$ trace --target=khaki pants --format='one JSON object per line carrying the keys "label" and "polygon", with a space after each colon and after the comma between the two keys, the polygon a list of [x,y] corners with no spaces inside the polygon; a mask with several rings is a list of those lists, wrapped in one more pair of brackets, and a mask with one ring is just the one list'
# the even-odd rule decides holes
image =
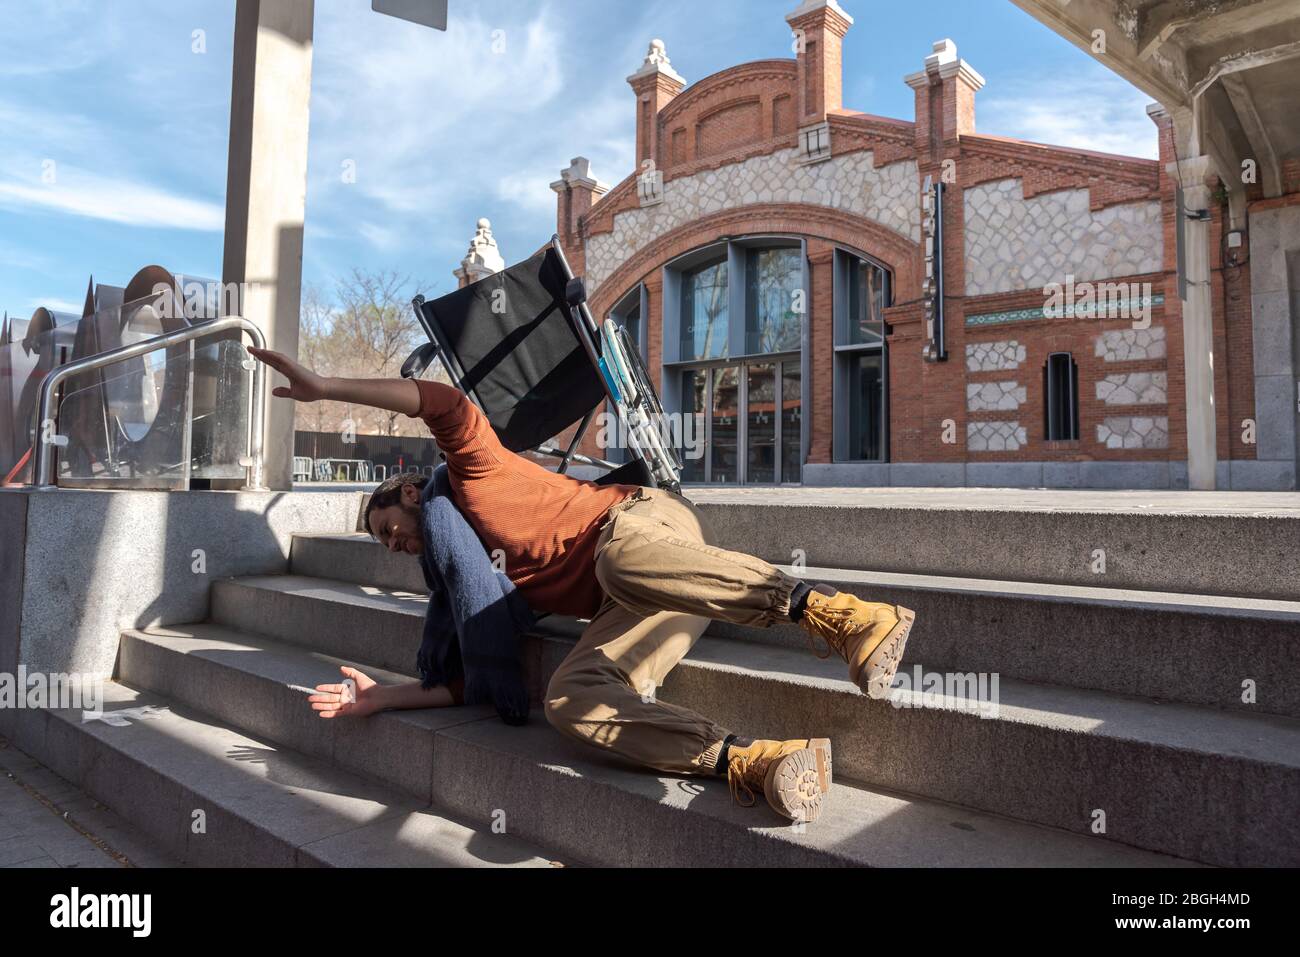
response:
{"label": "khaki pants", "polygon": [[642,765],[668,772],[712,774],[728,730],[687,709],[655,700],[655,692],[669,672],[689,651],[712,618],[761,627],[787,620],[791,593],[798,581],[756,557],[712,547],[713,536],[699,512],[683,496],[646,486],[610,509],[595,552],[595,573],[607,595],[600,609],[551,679],[545,695],[546,720],[562,732]]}

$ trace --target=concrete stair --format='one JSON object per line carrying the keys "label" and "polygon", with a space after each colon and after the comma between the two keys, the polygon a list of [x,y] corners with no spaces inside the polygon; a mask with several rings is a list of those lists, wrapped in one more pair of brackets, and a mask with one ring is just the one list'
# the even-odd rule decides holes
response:
{"label": "concrete stair", "polygon": [[[847,681],[839,658],[821,661],[804,648],[707,636],[669,677],[660,697],[709,714],[723,724],[762,737],[830,736],[835,743],[836,773],[857,782],[1089,835],[1097,811],[1104,812],[1108,840],[1225,866],[1300,861],[1300,824],[1290,812],[1290,796],[1300,793],[1300,720],[1139,698],[1109,692],[1000,678],[997,714],[984,716],[962,699],[934,704],[915,691],[902,707],[866,699]],[[418,643],[424,605],[413,594],[297,575],[218,581],[213,588],[213,620],[239,632],[271,634],[284,641],[400,671]],[[571,647],[582,626],[573,620],[546,618],[531,651],[535,695]],[[355,548],[379,550],[358,540]],[[1225,820],[1224,806],[1237,810]]]}
{"label": "concrete stair", "polygon": [[[765,808],[736,807],[723,781],[707,782],[634,770],[556,734],[536,711],[528,728],[509,728],[482,708],[383,713],[360,723],[320,720],[303,704],[303,694],[288,685],[332,680],[343,660],[295,645],[208,623],[125,632],[122,646],[121,681],[150,688],[185,706],[205,709],[260,739],[269,735],[313,760],[329,762],[340,772],[379,781],[486,829],[491,821],[503,822],[508,835],[551,847],[566,860],[609,865],[665,866],[738,865],[760,866],[913,865],[974,866],[1169,866],[1187,863],[1105,841],[842,781],[829,796],[834,813],[806,829],[784,826]],[[369,673],[381,682],[403,680],[401,675],[369,667]],[[484,835],[485,847],[498,838]]]}
{"label": "concrete stair", "polygon": [[[869,701],[846,681],[842,662],[815,658],[798,628],[751,629],[716,622],[658,693],[748,735],[767,737],[831,736],[837,780],[824,818],[808,828],[787,827],[765,807],[738,808],[723,782],[650,773],[563,738],[536,711],[528,728],[507,728],[487,707],[384,713],[361,722],[318,719],[299,688],[333,680],[346,662],[385,683],[411,680],[425,606],[423,577],[410,557],[389,555],[363,535],[300,536],[293,541],[288,575],[217,580],[212,584],[208,622],[126,631],[107,711],[155,704],[168,710],[120,728],[53,711],[25,723],[33,753],[65,756],[50,765],[131,819],[151,824],[185,860],[248,864],[642,865],[1251,866],[1300,864],[1300,686],[1300,595],[1292,569],[1300,511],[1240,497],[1180,511],[1147,504],[1137,492],[1083,499],[1066,510],[1027,493],[1022,503],[953,490],[952,500],[804,489],[797,505],[775,490],[691,490],[724,546],[750,551],[803,577],[914,608],[919,613],[904,670],[997,678],[995,710],[972,708],[969,689],[939,701],[901,691],[894,702]],[[551,616],[528,638],[526,664],[535,699],[582,630],[582,622]],[[190,811],[206,808],[209,831],[235,836],[222,843],[191,834]],[[1106,574],[1093,574],[1096,548],[1106,550]]]}
{"label": "concrete stair", "polygon": [[[875,600],[887,599],[914,609],[919,617],[909,640],[907,665],[917,660],[936,670],[998,672],[1001,676],[1250,712],[1300,717],[1300,683],[1263,677],[1300,674],[1300,601],[1184,594],[902,573],[782,565],[785,571]],[[389,554],[364,535],[295,537],[291,559],[293,572],[306,577],[370,583],[375,594],[384,589],[421,596],[425,587],[417,564],[403,556]],[[793,625],[758,630],[714,621],[709,630],[711,636],[806,649],[807,636]],[[1243,681],[1256,684],[1255,703],[1243,702]],[[310,604],[296,600],[289,618],[311,612]],[[299,592],[285,579],[283,589]]]}
{"label": "concrete stair", "polygon": [[205,710],[236,690],[219,684],[193,688],[189,701],[113,682],[106,683],[102,711],[121,726],[102,720],[84,721],[80,709],[53,709],[27,713],[19,745],[45,755],[52,769],[77,784],[147,833],[182,862],[207,866],[519,866],[550,867],[554,859],[526,842],[466,824],[416,798],[342,768],[338,763],[307,755],[224,723]]}

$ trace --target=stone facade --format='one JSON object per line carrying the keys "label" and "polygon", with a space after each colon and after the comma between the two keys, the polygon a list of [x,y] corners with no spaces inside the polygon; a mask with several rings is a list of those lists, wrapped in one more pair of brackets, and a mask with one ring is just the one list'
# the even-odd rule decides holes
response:
{"label": "stone facade", "polygon": [[972,412],[981,411],[1014,411],[1027,401],[1027,389],[1014,381],[972,383],[967,385],[967,410]]}
{"label": "stone facade", "polygon": [[917,168],[915,162],[900,162],[876,168],[872,151],[853,153],[814,165],[797,164],[794,150],[782,150],[770,155],[754,157],[735,165],[674,179],[664,184],[662,202],[649,207],[626,210],[615,215],[613,231],[592,236],[586,244],[587,279],[589,291],[595,291],[617,266],[654,240],[695,219],[730,208],[760,204],[800,204],[824,206],[850,213],[889,228],[915,243],[920,241],[921,211],[916,193]]}
{"label": "stone facade", "polygon": [[1096,383],[1096,398],[1108,405],[1164,405],[1167,401],[1167,374],[1163,372],[1141,372],[1135,373],[1107,375]]}
{"label": "stone facade", "polygon": [[1095,355],[1108,363],[1166,358],[1167,350],[1165,329],[1161,327],[1153,327],[1149,329],[1131,329],[1108,331],[1097,337]]}
{"label": "stone facade", "polygon": [[1016,369],[1025,361],[1027,354],[1025,345],[1016,340],[967,343],[965,347],[967,372],[989,372]]}
{"label": "stone facade", "polygon": [[1088,189],[1073,189],[1025,199],[1021,180],[1006,179],[965,189],[966,293],[973,296],[1042,288],[1053,282],[1063,282],[1069,273],[1081,280],[1125,277],[1161,271],[1163,264],[1163,239],[1160,202],[1145,202],[1112,206],[1093,212]]}
{"label": "stone facade", "polygon": [[1004,421],[986,422],[973,421],[967,424],[967,448],[973,452],[1017,452],[1028,443],[1027,430],[1017,421]]}
{"label": "stone facade", "polygon": [[1169,440],[1169,425],[1167,417],[1108,417],[1097,425],[1097,441],[1109,449],[1167,449]]}

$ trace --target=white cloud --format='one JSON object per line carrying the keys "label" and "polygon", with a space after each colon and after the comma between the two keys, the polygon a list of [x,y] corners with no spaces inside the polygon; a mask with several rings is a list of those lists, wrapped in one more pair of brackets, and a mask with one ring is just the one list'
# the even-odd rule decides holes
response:
{"label": "white cloud", "polygon": [[1038,143],[1153,159],[1158,157],[1157,129],[1144,110],[1150,99],[1126,81],[1098,65],[1089,69],[1086,76],[1050,77],[1036,76],[1016,81],[1001,81],[997,95],[976,100],[979,132],[1022,139]]}
{"label": "white cloud", "polygon": [[221,231],[224,227],[224,208],[221,204],[187,197],[128,179],[102,176],[65,164],[55,166],[56,181],[44,184],[39,178],[0,180],[0,206],[14,210],[45,209],[71,215],[131,225],[202,231]]}
{"label": "white cloud", "polygon": [[558,176],[549,177],[535,173],[511,173],[501,178],[497,185],[497,197],[531,212],[542,213],[556,210],[556,196],[549,186]]}

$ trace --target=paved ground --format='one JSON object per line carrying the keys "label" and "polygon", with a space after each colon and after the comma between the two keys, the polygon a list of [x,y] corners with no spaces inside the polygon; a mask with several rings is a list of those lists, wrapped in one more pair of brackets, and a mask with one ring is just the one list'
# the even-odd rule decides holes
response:
{"label": "paved ground", "polygon": [[65,867],[69,868],[178,867],[175,861],[157,849],[153,842],[98,802],[0,737],[0,867]]}

